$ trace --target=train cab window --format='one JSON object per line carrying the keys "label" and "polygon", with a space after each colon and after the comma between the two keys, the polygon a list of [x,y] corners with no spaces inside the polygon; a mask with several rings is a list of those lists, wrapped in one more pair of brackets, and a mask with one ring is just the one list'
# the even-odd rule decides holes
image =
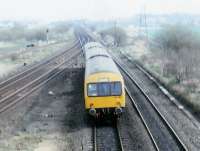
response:
{"label": "train cab window", "polygon": [[90,97],[95,96],[120,96],[122,93],[122,86],[120,82],[106,82],[104,83],[92,83],[88,84],[88,96],[92,96]]}
{"label": "train cab window", "polygon": [[98,96],[109,96],[110,94],[110,83],[99,83],[98,86]]}
{"label": "train cab window", "polygon": [[113,96],[117,96],[121,95],[122,91],[121,83],[119,82],[114,82],[112,83],[111,84],[111,95]]}
{"label": "train cab window", "polygon": [[97,84],[89,84],[88,87],[88,96],[97,96]]}

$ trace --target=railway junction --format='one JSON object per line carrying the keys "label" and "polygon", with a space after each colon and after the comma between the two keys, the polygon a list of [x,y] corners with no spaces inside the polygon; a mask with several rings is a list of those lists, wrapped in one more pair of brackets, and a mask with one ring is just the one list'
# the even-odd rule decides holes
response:
{"label": "railway junction", "polygon": [[92,120],[85,111],[84,104],[84,65],[83,46],[89,42],[96,41],[91,34],[81,30],[77,30],[76,37],[66,49],[61,51],[53,56],[5,80],[0,82],[0,151],[11,150],[27,150],[44,151],[49,149],[53,151],[76,150],[114,150],[121,150],[125,151],[132,150],[138,150],[149,151],[153,150],[166,151],[185,150],[198,151],[200,148],[200,139],[199,122],[191,113],[179,108],[179,102],[165,90],[163,86],[147,71],[141,66],[127,57],[117,53],[109,52],[123,76],[125,82],[126,98],[126,106],[121,119],[105,121],[98,121]]}

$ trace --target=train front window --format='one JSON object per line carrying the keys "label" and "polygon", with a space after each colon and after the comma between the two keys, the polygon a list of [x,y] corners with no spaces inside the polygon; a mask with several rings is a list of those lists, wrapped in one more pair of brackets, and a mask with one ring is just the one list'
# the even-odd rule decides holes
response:
{"label": "train front window", "polygon": [[98,86],[98,96],[109,96],[110,94],[110,84],[108,83],[99,83]]}
{"label": "train front window", "polygon": [[88,96],[92,96],[90,97],[95,96],[120,96],[122,93],[122,87],[121,82],[103,82],[101,83],[92,83],[88,84]]}
{"label": "train front window", "polygon": [[97,96],[97,84],[89,84],[88,87],[88,96]]}
{"label": "train front window", "polygon": [[115,82],[111,83],[111,95],[116,96],[117,96],[121,95],[122,91],[121,87],[121,83],[119,82]]}

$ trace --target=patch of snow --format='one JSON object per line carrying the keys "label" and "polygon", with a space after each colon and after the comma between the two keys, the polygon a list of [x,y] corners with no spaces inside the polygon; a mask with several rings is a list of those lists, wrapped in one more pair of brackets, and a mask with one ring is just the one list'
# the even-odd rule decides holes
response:
{"label": "patch of snow", "polygon": [[16,67],[14,65],[0,64],[0,77],[3,77],[4,76],[14,69]]}
{"label": "patch of snow", "polygon": [[178,108],[182,110],[183,109],[185,108],[181,105],[179,105]]}
{"label": "patch of snow", "polygon": [[46,141],[44,141],[40,143],[39,144],[38,148],[37,148],[33,151],[59,151],[59,148],[55,146],[57,145],[53,144],[55,143],[49,140]]}
{"label": "patch of snow", "polygon": [[54,95],[54,92],[50,91],[47,93],[50,95]]}

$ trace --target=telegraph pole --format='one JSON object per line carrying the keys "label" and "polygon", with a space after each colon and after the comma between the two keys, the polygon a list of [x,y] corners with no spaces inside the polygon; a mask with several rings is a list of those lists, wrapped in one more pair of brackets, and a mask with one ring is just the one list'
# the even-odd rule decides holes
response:
{"label": "telegraph pole", "polygon": [[143,33],[148,41],[148,28],[147,19],[146,8],[145,5],[142,11],[139,16],[139,31],[142,36]]}
{"label": "telegraph pole", "polygon": [[116,46],[117,42],[116,43],[117,35],[117,28],[116,30],[117,26],[117,21],[115,19],[114,24],[114,46]]}
{"label": "telegraph pole", "polygon": [[46,32],[46,37],[47,45],[49,42],[49,37],[48,32],[49,34],[49,29],[47,27]]}
{"label": "telegraph pole", "polygon": [[147,20],[146,7],[144,5],[144,25],[146,37],[146,38],[148,42],[148,29]]}

